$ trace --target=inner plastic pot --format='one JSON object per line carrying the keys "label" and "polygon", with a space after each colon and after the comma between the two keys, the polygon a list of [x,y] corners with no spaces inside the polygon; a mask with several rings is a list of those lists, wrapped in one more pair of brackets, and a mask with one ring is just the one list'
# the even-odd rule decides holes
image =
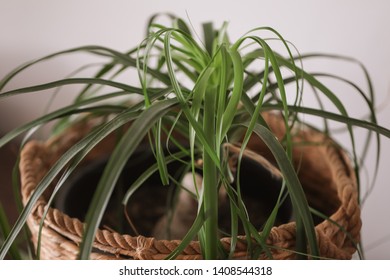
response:
{"label": "inner plastic pot", "polygon": [[[126,217],[122,200],[127,190],[138,177],[148,168],[157,162],[150,149],[146,147],[136,151],[127,163],[120,176],[101,222],[101,227],[124,234],[135,235],[151,236],[155,225],[171,206],[177,188],[173,185],[163,186],[158,171],[149,178],[142,185],[133,195],[126,206],[126,211],[137,231],[134,231]],[[282,179],[271,175],[269,170],[254,160],[244,156],[241,163],[240,182],[242,197],[248,213],[250,220],[255,227],[260,230],[275,207],[282,185]],[[95,161],[90,162],[73,174],[56,195],[55,207],[69,216],[84,220],[94,193],[108,160],[106,157]],[[226,199],[219,206],[219,225],[222,235],[230,233],[230,203],[226,203],[227,194]],[[280,205],[275,225],[279,225],[290,221],[292,211],[289,197]],[[185,164],[177,161],[168,164],[168,173],[177,179],[179,174],[185,168]],[[239,234],[245,234],[240,223],[239,225]],[[232,186],[237,189],[237,177]]]}

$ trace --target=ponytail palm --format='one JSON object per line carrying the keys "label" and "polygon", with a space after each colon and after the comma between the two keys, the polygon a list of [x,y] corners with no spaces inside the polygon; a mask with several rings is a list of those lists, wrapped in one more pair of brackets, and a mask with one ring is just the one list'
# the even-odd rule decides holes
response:
{"label": "ponytail palm", "polygon": [[[20,135],[32,131],[51,121],[58,121],[54,131],[62,130],[78,117],[95,116],[104,120],[82,140],[68,150],[56,163],[40,183],[21,213],[19,219],[2,244],[1,257],[5,256],[20,231],[39,196],[45,191],[57,176],[62,175],[55,187],[57,191],[88,153],[108,135],[122,127],[125,131],[112,154],[94,195],[86,219],[86,226],[80,248],[80,258],[89,259],[95,234],[114,188],[123,168],[138,146],[147,139],[156,159],[155,165],[146,170],[140,178],[130,186],[123,199],[124,206],[133,194],[149,176],[158,170],[163,186],[173,182],[166,165],[173,160],[188,160],[188,169],[195,175],[196,169],[201,168],[203,180],[196,197],[199,202],[197,218],[179,246],[169,257],[174,258],[197,236],[200,242],[204,259],[215,259],[228,257],[234,252],[237,241],[237,229],[239,220],[243,225],[251,256],[259,250],[271,256],[266,242],[280,204],[276,204],[261,233],[250,222],[241,196],[240,185],[233,189],[231,175],[224,148],[228,144],[240,144],[242,157],[251,137],[258,137],[268,146],[283,176],[283,185],[290,197],[297,226],[297,253],[315,258],[320,257],[312,214],[316,212],[309,206],[292,161],[293,137],[295,128],[301,124],[301,115],[306,114],[321,118],[325,124],[330,120],[342,123],[348,132],[356,173],[359,177],[359,162],[355,145],[354,127],[361,127],[368,130],[367,144],[373,136],[378,147],[377,156],[379,162],[380,134],[390,137],[390,131],[378,125],[375,118],[374,96],[372,92],[365,92],[352,82],[340,77],[328,76],[352,85],[358,97],[363,99],[370,114],[368,121],[352,118],[336,93],[319,80],[321,75],[308,73],[302,67],[305,59],[325,56],[332,59],[351,60],[345,57],[322,55],[293,55],[296,51],[277,31],[269,27],[255,28],[232,43],[228,38],[226,22],[216,31],[211,24],[204,24],[204,40],[199,40],[183,20],[172,17],[172,25],[167,27],[157,23],[153,17],[148,26],[148,36],[136,48],[124,53],[101,46],[85,46],[56,53],[26,64],[14,70],[0,82],[0,100],[23,94],[32,94],[43,90],[60,88],[75,84],[83,87],[73,103],[56,110],[11,131],[0,139],[0,147]],[[14,77],[38,64],[57,57],[82,52],[109,60],[91,77],[69,77],[62,80],[6,91],[2,90]],[[222,187],[228,195],[231,209],[231,247],[229,252],[222,250],[219,242],[218,213],[218,193]],[[276,139],[260,113],[273,110],[282,114],[286,132],[284,139]],[[328,100],[338,112],[328,112],[319,101],[319,106],[305,107],[302,103],[305,94],[315,94],[319,100]],[[135,68],[140,83],[134,86],[121,81],[118,77]],[[278,53],[271,46],[271,36],[273,43],[278,41]],[[177,152],[170,153],[169,145],[174,145]],[[304,89],[312,87],[314,91],[306,93]],[[367,73],[367,82],[371,83]]]}

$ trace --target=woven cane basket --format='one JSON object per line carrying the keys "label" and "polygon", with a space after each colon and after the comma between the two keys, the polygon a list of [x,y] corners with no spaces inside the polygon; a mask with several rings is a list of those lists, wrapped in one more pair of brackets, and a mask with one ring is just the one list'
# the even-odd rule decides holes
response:
{"label": "woven cane basket", "polygon": [[[356,245],[360,239],[361,224],[356,179],[350,165],[350,161],[331,139],[316,131],[309,129],[301,129],[294,137],[294,141],[304,143],[311,142],[315,145],[296,145],[293,152],[295,163],[298,167],[298,174],[305,191],[310,206],[320,210],[331,218],[318,222],[315,228],[321,257],[335,259],[351,259],[356,249]],[[53,164],[65,151],[84,136],[90,128],[87,123],[79,123],[60,136],[43,143],[35,141],[30,142],[23,148],[20,162],[22,197],[25,205],[37,185]],[[180,240],[157,240],[152,237],[126,235],[104,229],[98,229],[90,259],[164,259],[180,244]],[[41,259],[76,259],[78,254],[84,226],[83,222],[76,218],[70,217],[57,209],[50,207],[44,222],[41,235]],[[296,225],[294,221],[272,228],[267,243],[271,245],[271,252],[274,259],[295,259]],[[27,222],[32,234],[33,244],[37,244],[40,224],[44,211],[48,208],[47,201],[50,193],[46,193],[41,196],[29,217]],[[285,131],[282,120],[279,115],[265,113],[264,117],[272,130],[281,140]],[[194,240],[176,259],[202,259],[200,243]],[[107,154],[113,147],[113,141],[108,139],[87,156],[86,161],[92,161],[102,154]],[[252,138],[249,144],[250,149],[266,157],[272,162],[272,156],[263,143],[256,138]],[[234,258],[244,260],[247,256],[247,247],[243,236],[237,244]],[[230,238],[222,238],[221,243],[229,251],[231,239]],[[262,254],[261,258],[267,257]]]}

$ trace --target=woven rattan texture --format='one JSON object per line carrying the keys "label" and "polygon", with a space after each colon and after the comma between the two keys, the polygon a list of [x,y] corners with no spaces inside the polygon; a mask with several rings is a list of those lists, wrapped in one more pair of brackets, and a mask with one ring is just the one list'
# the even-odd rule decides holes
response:
{"label": "woven rattan texture", "polygon": [[[359,241],[361,228],[360,209],[358,204],[356,180],[349,164],[349,160],[333,141],[322,134],[310,129],[304,129],[297,132],[294,141],[298,143],[311,141],[317,145],[297,145],[293,152],[296,165],[300,166],[298,174],[307,194],[309,204],[320,207],[330,218],[319,223],[316,227],[319,249],[322,257],[336,259],[350,259],[356,250],[356,245]],[[55,161],[72,145],[82,138],[89,129],[86,124],[77,124],[62,135],[44,143],[35,141],[27,143],[22,151],[20,163],[22,196],[25,205],[37,186],[37,185]],[[103,230],[98,230],[91,259],[164,259],[177,247],[180,241],[158,240],[141,236],[122,235],[111,231]],[[84,226],[81,220],[70,217],[56,209],[49,208],[41,234],[41,259],[76,259],[79,251],[79,246]],[[296,224],[293,222],[272,228],[267,243],[272,245],[271,253],[275,259],[292,259],[296,257],[294,253],[296,236]],[[47,201],[48,193],[40,197],[34,209],[28,219],[28,225],[32,233],[33,243],[37,244],[40,223],[44,212],[47,207]],[[270,127],[278,138],[282,139],[284,132],[283,122],[278,115],[266,114],[264,116]],[[193,241],[176,259],[202,259],[199,242]],[[238,242],[234,258],[239,259],[247,259],[247,248],[244,241],[246,237],[241,237],[242,242]],[[268,152],[263,143],[256,138],[252,138],[249,144],[251,149],[266,156]],[[108,140],[103,145],[95,150],[89,157],[93,158],[112,149],[112,143]],[[230,238],[222,238],[222,244],[228,251],[231,242]],[[268,155],[271,162],[273,156]],[[267,257],[262,254],[261,258]]]}

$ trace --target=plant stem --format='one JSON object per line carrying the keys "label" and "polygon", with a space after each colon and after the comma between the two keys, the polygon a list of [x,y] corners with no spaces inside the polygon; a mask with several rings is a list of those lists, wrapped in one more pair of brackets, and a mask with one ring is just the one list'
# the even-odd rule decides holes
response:
{"label": "plant stem", "polygon": [[[207,218],[204,225],[205,233],[205,240],[204,245],[205,259],[217,259],[218,246],[218,194],[217,177],[218,175],[216,166],[210,155],[204,150],[203,161],[204,159],[203,168],[203,183],[204,193],[203,197],[204,201],[204,211]],[[214,150],[216,149],[216,145],[215,141],[216,137],[215,112],[216,100],[216,96],[213,92],[207,91],[205,95],[204,110],[204,130],[206,138],[209,142],[210,147]]]}

